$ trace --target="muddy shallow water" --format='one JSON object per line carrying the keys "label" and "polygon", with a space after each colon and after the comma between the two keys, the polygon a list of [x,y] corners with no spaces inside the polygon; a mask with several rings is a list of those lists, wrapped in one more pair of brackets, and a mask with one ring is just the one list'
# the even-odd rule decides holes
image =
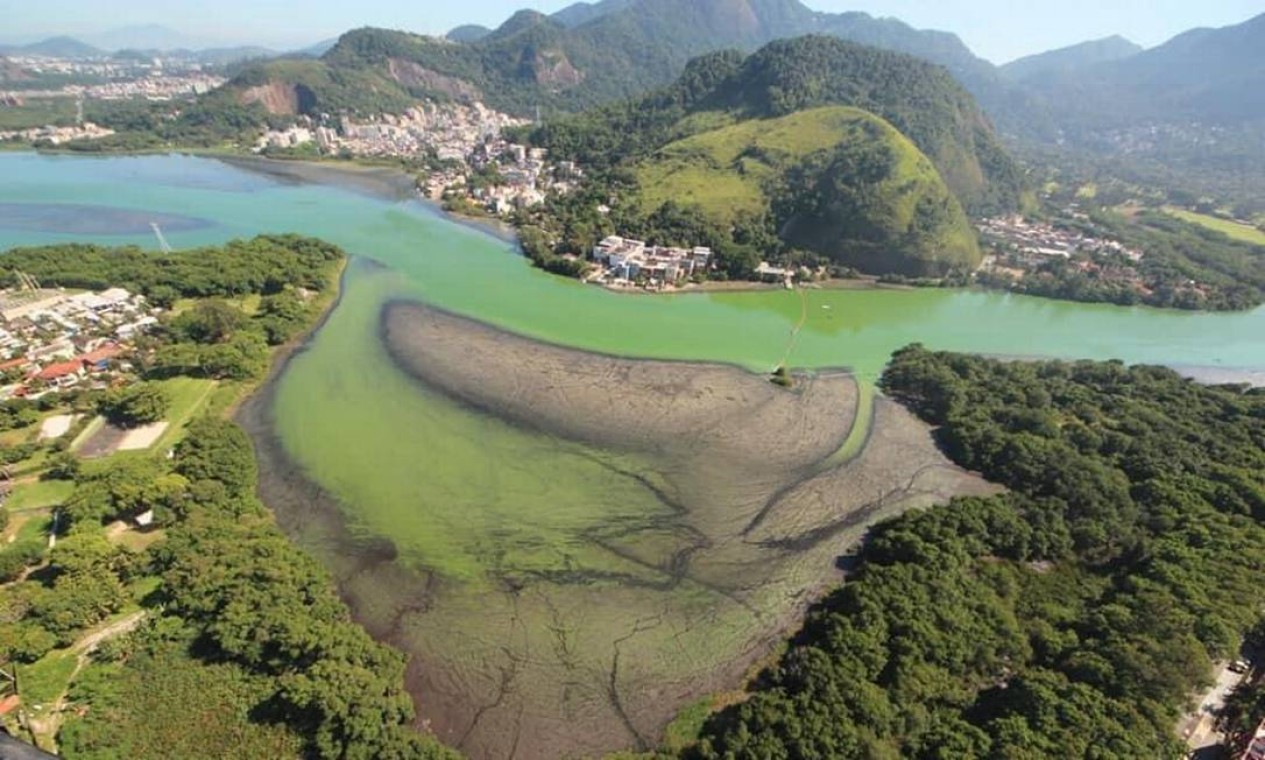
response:
{"label": "muddy shallow water", "polygon": [[[713,364],[627,360],[542,344],[419,304],[392,300],[379,311],[378,337],[397,369],[420,393],[432,394],[561,456],[591,463],[609,479],[591,485],[587,509],[524,498],[518,515],[467,505],[455,516],[439,505],[419,501],[414,528],[444,531],[448,520],[483,524],[459,566],[350,523],[340,506],[296,470],[271,428],[272,385],[244,408],[242,418],[259,444],[264,498],[287,530],[332,568],[358,619],[373,633],[412,654],[408,681],[424,725],[474,758],[555,758],[653,746],[678,709],[708,693],[730,687],[791,628],[820,589],[838,578],[834,560],[875,520],[956,494],[989,492],[992,487],[956,469],[937,452],[925,428],[895,406],[879,400],[863,453],[844,463],[833,456],[850,432],[860,397],[855,380],[843,370],[803,376],[790,391],[737,367]],[[601,499],[602,487],[617,489],[621,498]],[[474,563],[478,573],[455,572]],[[416,480],[428,477],[419,462]]]}

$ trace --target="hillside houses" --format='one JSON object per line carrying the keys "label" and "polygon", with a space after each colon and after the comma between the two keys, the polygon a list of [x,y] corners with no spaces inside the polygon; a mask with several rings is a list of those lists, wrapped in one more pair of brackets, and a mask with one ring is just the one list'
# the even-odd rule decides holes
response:
{"label": "hillside houses", "polygon": [[609,236],[600,242],[592,251],[592,259],[604,267],[604,271],[596,281],[613,283],[643,281],[652,286],[674,284],[706,272],[712,260],[712,250],[706,247],[696,247],[689,249],[671,247],[649,246],[643,241],[615,236]]}
{"label": "hillside houses", "polygon": [[1119,255],[1135,263],[1144,257],[1143,252],[1128,247],[1117,241],[1105,239],[1039,222],[1031,222],[1018,215],[988,218],[978,225],[978,229],[986,241],[1008,253],[1035,260],[1052,257],[1069,258],[1077,254],[1094,255]]}
{"label": "hillside houses", "polygon": [[290,149],[313,143],[323,154],[336,155],[342,153],[357,156],[417,158],[432,153],[441,160],[464,161],[479,144],[499,137],[502,130],[526,122],[477,104],[431,103],[417,105],[400,114],[381,114],[361,121],[344,114],[335,121],[323,116],[320,123],[297,124],[282,130],[271,130],[261,137],[254,148],[258,152],[273,149]]}
{"label": "hillside houses", "polygon": [[114,288],[103,291],[69,294],[56,290],[0,291],[0,399],[74,387],[86,382],[97,384],[100,377],[109,371],[130,348],[130,341],[157,324],[157,319],[144,297],[120,288]]}

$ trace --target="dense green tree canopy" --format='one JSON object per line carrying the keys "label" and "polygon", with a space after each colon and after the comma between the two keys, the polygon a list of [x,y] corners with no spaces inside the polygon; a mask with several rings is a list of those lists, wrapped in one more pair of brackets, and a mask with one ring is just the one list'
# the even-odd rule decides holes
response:
{"label": "dense green tree canopy", "polygon": [[108,248],[96,245],[74,244],[12,249],[0,255],[0,283],[16,282],[13,273],[19,271],[32,276],[46,286],[101,290],[111,287],[124,287],[147,295],[157,288],[167,298],[170,288],[187,297],[234,297],[254,293],[278,293],[288,285],[316,290],[327,287],[328,264],[346,256],[338,247],[319,240],[293,235],[262,235],[247,241],[233,241],[223,246],[164,254],[146,251],[134,247]]}
{"label": "dense green tree canopy", "polygon": [[816,608],[784,657],[761,676],[750,699],[713,717],[695,754],[708,758],[997,758],[1001,757],[1122,758],[1181,756],[1172,728],[1190,693],[1207,679],[1212,659],[1234,655],[1243,634],[1259,620],[1265,584],[1265,394],[1234,386],[1205,388],[1164,369],[1110,363],[1005,362],[910,347],[897,353],[881,384],[932,425],[953,460],[1011,488],[1002,497],[963,499],[878,526],[851,566],[847,583]]}

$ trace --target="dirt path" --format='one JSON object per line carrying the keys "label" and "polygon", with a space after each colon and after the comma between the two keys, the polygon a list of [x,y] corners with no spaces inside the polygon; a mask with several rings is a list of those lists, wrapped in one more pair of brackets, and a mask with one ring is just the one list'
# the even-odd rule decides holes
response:
{"label": "dirt path", "polygon": [[61,726],[66,705],[68,689],[78,675],[88,664],[91,654],[106,640],[131,632],[143,621],[147,614],[146,610],[140,610],[89,634],[78,641],[70,648],[76,656],[76,666],[67,680],[67,691],[63,691],[58,697],[53,706],[43,718],[31,718],[29,727],[44,746],[56,749],[56,736]]}
{"label": "dirt path", "polygon": [[147,614],[146,610],[140,610],[104,628],[89,634],[75,644],[72,648],[79,656],[79,662],[75,674],[87,663],[87,659],[99,646],[104,641],[132,631],[143,621]]}

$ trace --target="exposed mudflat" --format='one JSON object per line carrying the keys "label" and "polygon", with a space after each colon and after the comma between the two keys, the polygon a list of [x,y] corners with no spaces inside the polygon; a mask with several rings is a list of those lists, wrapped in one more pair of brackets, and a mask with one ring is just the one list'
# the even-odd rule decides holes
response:
{"label": "exposed mudflat", "polygon": [[[836,561],[874,521],[960,494],[993,492],[994,487],[953,467],[936,449],[925,427],[885,399],[877,401],[866,447],[849,462],[835,457],[857,418],[858,387],[845,371],[801,377],[790,391],[735,366],[628,360],[542,344],[414,303],[391,303],[382,308],[379,335],[392,361],[418,384],[418,393],[435,394],[539,439],[539,446],[600,465],[619,494],[593,493],[594,508],[546,534],[523,531],[522,525],[552,519],[549,502],[524,493],[518,521],[471,513],[464,518],[487,527],[487,551],[480,579],[450,577],[442,566],[400,550],[390,536],[370,537],[355,525],[356,505],[339,505],[294,471],[268,425],[268,393],[261,394],[241,415],[257,439],[264,477],[261,494],[291,534],[330,565],[358,619],[373,633],[412,654],[408,682],[425,726],[475,759],[595,756],[621,748],[651,748],[679,708],[709,693],[738,686],[743,673],[799,622],[802,610],[838,577]],[[471,483],[471,488],[496,488],[500,462],[487,462],[488,483]],[[443,431],[401,430],[399,436],[432,436],[444,446]],[[418,513],[419,530],[430,520],[463,516]],[[420,467],[413,476],[421,493],[429,475]]]}

